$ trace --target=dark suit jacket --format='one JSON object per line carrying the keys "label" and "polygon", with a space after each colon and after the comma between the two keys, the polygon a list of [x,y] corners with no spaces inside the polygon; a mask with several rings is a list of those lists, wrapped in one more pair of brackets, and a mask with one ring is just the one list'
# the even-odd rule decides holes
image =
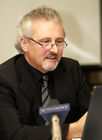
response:
{"label": "dark suit jacket", "polygon": [[[45,140],[49,140],[51,136],[50,131],[50,126],[44,126],[44,122],[42,118],[40,116],[38,112],[40,105],[39,95],[36,94],[37,92],[34,84],[30,75],[23,62],[22,55],[18,55],[3,63],[0,67],[0,140],[39,140],[43,139]],[[89,95],[90,97],[86,83],[82,75],[78,62],[68,58],[62,58],[62,59],[57,68],[52,72],[53,78],[53,85],[54,89],[53,98],[54,98],[58,99],[60,103],[70,103],[71,110],[70,111],[65,121],[65,123],[69,123],[75,121],[76,121],[87,111],[89,102]],[[65,125],[63,125],[63,127],[62,132],[64,137],[65,135],[66,130],[67,130]]]}

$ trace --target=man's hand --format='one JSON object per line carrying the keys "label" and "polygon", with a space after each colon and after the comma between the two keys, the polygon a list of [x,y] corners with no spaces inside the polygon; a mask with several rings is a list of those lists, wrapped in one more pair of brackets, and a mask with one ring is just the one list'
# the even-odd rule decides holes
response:
{"label": "man's hand", "polygon": [[86,120],[87,114],[86,112],[80,119],[81,120],[76,121],[78,122],[72,123],[69,125],[68,133],[67,134],[66,139],[69,140],[73,138],[77,138],[80,137],[78,138],[82,137],[84,126]]}

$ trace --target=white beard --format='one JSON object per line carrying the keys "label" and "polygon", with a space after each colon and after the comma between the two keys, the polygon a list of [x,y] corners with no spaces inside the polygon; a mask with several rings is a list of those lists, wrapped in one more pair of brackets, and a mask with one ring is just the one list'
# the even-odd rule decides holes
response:
{"label": "white beard", "polygon": [[58,61],[56,62],[47,62],[43,63],[42,68],[46,71],[51,71],[55,70],[58,65]]}

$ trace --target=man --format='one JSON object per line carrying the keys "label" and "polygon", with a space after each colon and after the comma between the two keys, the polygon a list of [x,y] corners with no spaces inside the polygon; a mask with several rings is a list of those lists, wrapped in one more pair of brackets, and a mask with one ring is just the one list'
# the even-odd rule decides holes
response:
{"label": "man", "polygon": [[[66,133],[67,135],[67,139],[80,136],[84,123],[86,114],[88,107],[90,95],[85,81],[83,77],[81,72],[80,67],[77,61],[67,58],[63,58],[62,55],[64,47],[68,45],[67,44],[64,39],[65,39],[65,34],[61,19],[58,13],[53,9],[44,7],[40,7],[32,11],[23,17],[18,26],[18,30],[16,46],[17,49],[20,53],[2,64],[1,63],[0,70],[0,140],[40,140],[42,139],[47,140],[51,139],[51,134],[50,125],[45,125],[45,121],[39,114],[39,107],[40,107],[46,104],[46,107],[51,99],[57,99],[60,104],[69,103],[70,105],[70,111],[62,127],[63,140],[66,139]],[[46,99],[43,99],[42,94],[43,78],[41,77],[47,74],[48,80],[48,86],[46,94]],[[68,130],[68,124],[71,123]]]}

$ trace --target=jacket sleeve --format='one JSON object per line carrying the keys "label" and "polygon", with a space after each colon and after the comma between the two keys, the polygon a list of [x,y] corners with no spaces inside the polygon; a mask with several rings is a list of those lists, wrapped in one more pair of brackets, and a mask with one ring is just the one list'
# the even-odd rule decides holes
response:
{"label": "jacket sleeve", "polygon": [[79,116],[78,114],[76,118],[75,122],[76,121],[82,117],[86,111],[88,111],[89,104],[91,95],[89,91],[89,89],[87,85],[87,83],[85,77],[84,77],[82,72],[81,69],[81,68],[78,62],[76,60],[76,66],[73,71],[73,80],[74,78],[73,82],[74,81],[73,83],[76,94],[77,100],[77,105]]}
{"label": "jacket sleeve", "polygon": [[46,126],[35,126],[25,125],[20,122],[20,119],[21,115],[20,117],[18,110],[17,112],[17,108],[14,102],[16,101],[16,98],[13,97],[11,93],[12,92],[9,88],[9,91],[7,88],[0,84],[0,140],[34,140],[36,137],[36,140],[39,140],[43,138],[46,140],[49,140],[51,136],[50,127],[51,126],[44,127]]}
{"label": "jacket sleeve", "polygon": [[[0,85],[0,140],[35,140],[33,139],[39,140],[43,139],[46,140],[50,140],[51,138],[51,126],[39,126],[25,125],[21,123],[20,118],[22,116],[20,116],[16,106],[15,104],[16,98],[13,97],[11,93],[13,92],[10,88],[9,90],[1,84]],[[66,133],[68,128],[68,125],[64,125],[63,127],[62,125],[63,140],[65,140]]]}
{"label": "jacket sleeve", "polygon": [[70,86],[70,91],[68,91],[68,95],[70,100],[69,101],[71,110],[70,111],[66,119],[66,123],[71,123],[79,120],[88,110],[91,94],[90,94],[85,77],[84,77],[82,72],[81,69],[80,64],[76,61],[74,59],[74,61],[71,59],[66,59],[68,58],[64,59],[64,68],[65,72],[69,74],[70,76],[69,75],[69,80],[68,82]]}

